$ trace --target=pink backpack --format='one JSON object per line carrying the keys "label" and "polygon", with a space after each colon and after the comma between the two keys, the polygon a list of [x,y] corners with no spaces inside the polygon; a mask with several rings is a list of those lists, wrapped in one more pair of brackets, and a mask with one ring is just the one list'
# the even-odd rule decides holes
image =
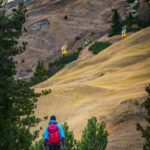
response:
{"label": "pink backpack", "polygon": [[53,125],[49,125],[48,128],[49,135],[49,139],[48,143],[51,144],[57,144],[62,141],[61,140],[61,139],[58,126],[55,124],[51,124]]}

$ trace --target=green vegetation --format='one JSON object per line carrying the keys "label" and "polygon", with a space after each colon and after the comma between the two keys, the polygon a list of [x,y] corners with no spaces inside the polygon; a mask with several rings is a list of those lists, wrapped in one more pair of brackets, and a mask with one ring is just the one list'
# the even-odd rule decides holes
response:
{"label": "green vegetation", "polygon": [[71,62],[76,60],[77,59],[79,55],[81,50],[79,48],[79,50],[70,54],[66,56],[64,56],[61,58],[51,63],[49,63],[49,76],[51,76],[58,72],[59,70],[65,67],[65,65]]}
{"label": "green vegetation", "polygon": [[108,142],[108,138],[107,140],[108,135],[107,131],[105,129],[105,124],[104,122],[100,123],[96,121],[98,120],[94,117],[93,117],[89,119],[88,122],[87,126],[83,132],[82,136],[81,141],[78,146],[78,150],[105,150]]}
{"label": "green vegetation", "polygon": [[[141,13],[140,9],[140,5],[142,5],[142,3],[138,1],[132,0],[128,0],[126,1],[130,4],[128,5],[132,5],[133,9],[128,12],[126,12],[126,16],[122,17],[123,18],[125,18],[125,20],[122,20],[118,12],[116,9],[113,9],[112,12],[111,28],[109,32],[109,36],[118,35],[116,34],[121,34],[122,29],[126,29],[128,33],[129,32],[134,32],[146,27],[150,25],[150,22],[148,17],[144,18],[146,17]],[[150,9],[150,5],[149,0],[145,0],[145,3],[146,1],[149,8],[149,11]],[[148,11],[147,9],[147,11],[148,15],[150,11],[149,12]]]}
{"label": "green vegetation", "polygon": [[138,123],[137,126],[137,130],[141,132],[142,134],[142,136],[145,140],[144,147],[143,145],[143,150],[150,150],[150,85],[146,88],[146,92],[148,93],[148,96],[144,103],[144,106],[147,112],[146,116],[145,117],[146,123],[147,121],[147,125],[148,126],[144,127]]}
{"label": "green vegetation", "polygon": [[[99,123],[95,117],[91,117],[88,121],[87,127],[83,130],[81,141],[77,142],[74,138],[74,134],[73,131],[70,131],[68,126],[67,123],[64,123],[63,128],[64,128],[65,136],[65,149],[63,150],[106,150],[107,145],[108,141],[108,134],[106,130],[105,129],[105,123],[103,122]],[[43,140],[39,140],[41,141],[37,142],[33,145],[31,150],[43,150]]]}
{"label": "green vegetation", "polygon": [[31,79],[32,85],[34,85],[44,81],[48,79],[49,77],[48,71],[45,69],[44,64],[42,61],[38,61],[38,63],[34,74],[32,78]]}
{"label": "green vegetation", "polygon": [[111,43],[107,42],[95,42],[94,44],[90,46],[89,50],[93,52],[93,54],[96,54],[100,52],[111,45]]}
{"label": "green vegetation", "polygon": [[31,77],[31,81],[32,85],[34,85],[44,81],[48,79],[48,78],[52,76],[56,73],[61,69],[65,67],[65,65],[77,59],[81,50],[82,50],[82,47],[80,47],[79,46],[78,51],[76,51],[66,56],[64,56],[61,58],[51,63],[49,63],[49,70],[46,70],[43,62],[42,61],[38,61],[37,68],[36,66],[35,72],[32,78]]}
{"label": "green vegetation", "polygon": [[135,19],[134,18],[132,15],[132,13],[130,11],[129,15],[126,16],[126,19],[125,24],[129,27],[131,27],[133,24]]}
{"label": "green vegetation", "polygon": [[117,10],[115,9],[113,9],[112,12],[113,16],[112,14],[112,20],[111,21],[112,25],[111,26],[111,30],[109,32],[109,36],[112,36],[117,34],[121,34],[122,28],[121,18]]}
{"label": "green vegetation", "polygon": [[62,68],[67,64],[77,59],[79,55],[79,51],[77,52],[73,52],[73,53],[66,56],[64,56],[58,60],[54,61],[56,62],[50,63],[49,64],[50,68],[52,66],[54,66]]}
{"label": "green vegetation", "polygon": [[[122,21],[122,24],[127,28],[125,29],[129,32],[135,32],[139,30],[140,28],[136,25],[137,23],[137,17],[133,16],[131,12],[127,15],[126,16],[125,20]],[[135,25],[135,26],[134,27],[134,25]]]}
{"label": "green vegetation", "polygon": [[30,128],[37,124],[37,119],[34,115],[34,110],[36,107],[37,98],[41,95],[38,93],[37,95],[34,91],[34,89],[30,88],[30,83],[26,81],[19,80],[15,80],[14,76],[15,76],[16,72],[15,67],[15,62],[13,61],[13,57],[18,54],[19,54],[25,50],[26,45],[23,41],[22,45],[18,46],[18,38],[23,34],[22,27],[26,20],[25,17],[26,10],[23,3],[20,3],[17,9],[14,9],[11,16],[6,15],[6,11],[3,5],[0,11],[0,66],[1,64],[0,71],[0,150],[11,150],[9,149],[17,150],[29,150],[31,146],[32,142],[36,136],[37,130],[33,135],[30,131]]}
{"label": "green vegetation", "polygon": [[38,141],[37,141],[32,145],[30,150],[43,150],[44,144],[42,143],[44,143],[43,139]]}
{"label": "green vegetation", "polygon": [[63,129],[64,127],[65,137],[65,150],[77,150],[77,143],[75,139],[74,140],[74,136],[73,131],[69,131],[69,127],[66,122],[65,124],[64,122]]}

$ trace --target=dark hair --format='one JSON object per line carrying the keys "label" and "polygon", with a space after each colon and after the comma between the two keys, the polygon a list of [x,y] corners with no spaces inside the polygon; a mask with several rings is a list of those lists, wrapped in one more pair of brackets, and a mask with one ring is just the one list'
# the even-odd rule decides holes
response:
{"label": "dark hair", "polygon": [[50,120],[56,120],[56,116],[54,115],[53,114],[50,118]]}

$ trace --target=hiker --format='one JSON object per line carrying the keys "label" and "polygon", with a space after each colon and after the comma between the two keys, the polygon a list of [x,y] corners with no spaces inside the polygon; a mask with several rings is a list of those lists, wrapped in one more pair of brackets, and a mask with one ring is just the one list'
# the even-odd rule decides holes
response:
{"label": "hiker", "polygon": [[126,37],[127,35],[127,29],[126,25],[122,27],[122,33],[121,31],[122,37]]}
{"label": "hiker", "polygon": [[63,56],[66,56],[68,54],[67,45],[63,45],[61,49],[61,52]]}
{"label": "hiker", "polygon": [[44,150],[48,150],[49,147],[49,150],[59,150],[61,149],[59,148],[64,149],[64,143],[65,137],[63,128],[61,124],[57,123],[56,118],[55,114],[54,116],[53,114],[50,118],[49,125],[45,128],[44,135]]}

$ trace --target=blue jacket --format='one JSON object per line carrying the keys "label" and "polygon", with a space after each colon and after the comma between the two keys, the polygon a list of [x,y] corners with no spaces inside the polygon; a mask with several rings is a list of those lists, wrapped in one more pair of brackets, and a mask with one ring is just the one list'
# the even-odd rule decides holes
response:
{"label": "blue jacket", "polygon": [[[62,144],[64,145],[64,140],[65,136],[64,131],[62,125],[56,122],[57,121],[50,120],[49,125],[53,124],[57,124],[59,130],[60,136],[62,140]],[[45,127],[44,136],[44,141],[50,140],[49,139],[49,137],[48,126]]]}

